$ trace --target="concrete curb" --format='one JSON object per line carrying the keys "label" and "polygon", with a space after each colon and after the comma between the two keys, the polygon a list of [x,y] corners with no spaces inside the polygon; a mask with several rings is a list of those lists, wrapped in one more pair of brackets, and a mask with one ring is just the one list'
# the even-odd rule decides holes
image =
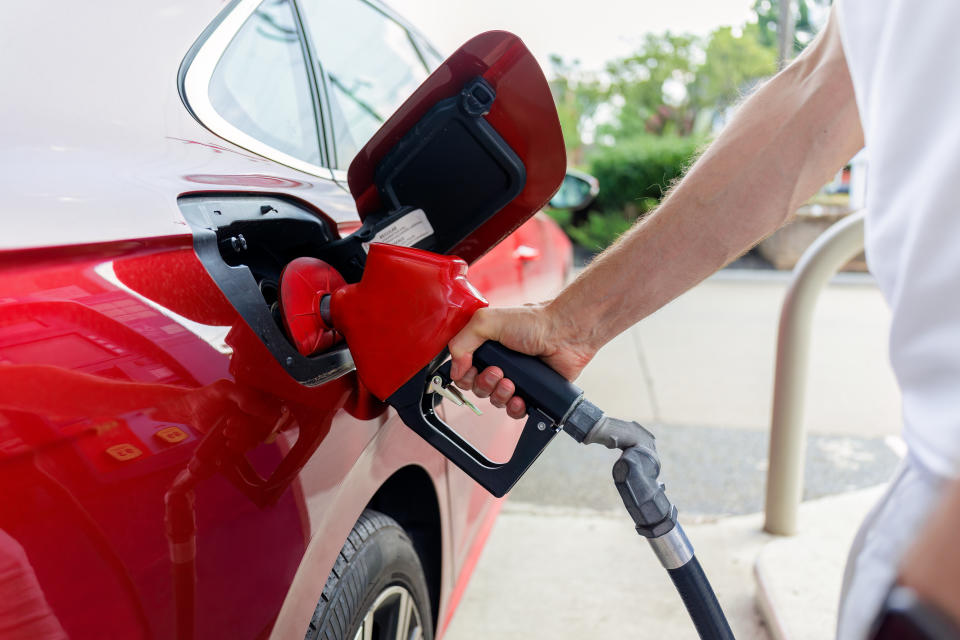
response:
{"label": "concrete curb", "polygon": [[886,485],[807,502],[800,506],[799,535],[773,539],[762,547],[753,566],[756,583],[756,603],[772,638],[779,640],[817,640],[834,636],[839,602],[839,593],[849,548],[864,516],[880,497]]}

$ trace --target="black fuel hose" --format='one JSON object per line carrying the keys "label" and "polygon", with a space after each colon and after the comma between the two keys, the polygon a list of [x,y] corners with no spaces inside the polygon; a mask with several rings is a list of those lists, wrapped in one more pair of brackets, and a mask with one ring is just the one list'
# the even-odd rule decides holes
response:
{"label": "black fuel hose", "polygon": [[702,640],[734,640],[734,636],[708,580],[695,555],[685,564],[679,568],[667,570]]}

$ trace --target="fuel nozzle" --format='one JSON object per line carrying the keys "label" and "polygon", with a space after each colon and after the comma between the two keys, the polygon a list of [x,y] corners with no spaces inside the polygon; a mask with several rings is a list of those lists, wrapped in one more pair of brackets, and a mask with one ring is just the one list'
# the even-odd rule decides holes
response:
{"label": "fuel nozzle", "polygon": [[310,356],[345,340],[351,352],[361,381],[378,399],[385,400],[439,355],[453,336],[463,328],[477,309],[487,306],[487,302],[466,279],[467,266],[463,259],[400,246],[372,243],[370,247],[361,280],[349,285],[332,266],[318,259],[306,257],[299,258],[286,265],[280,280],[281,311],[289,336],[301,354]]}
{"label": "fuel nozzle", "polygon": [[291,341],[302,355],[309,356],[326,350],[344,339],[333,327],[329,311],[331,294],[347,284],[336,268],[321,260],[302,256],[290,262],[283,271],[280,282],[280,295],[281,315]]}

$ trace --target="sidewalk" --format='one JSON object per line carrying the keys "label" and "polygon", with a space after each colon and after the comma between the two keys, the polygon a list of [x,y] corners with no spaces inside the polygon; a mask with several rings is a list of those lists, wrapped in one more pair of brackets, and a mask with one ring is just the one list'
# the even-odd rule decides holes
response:
{"label": "sidewalk", "polygon": [[[594,402],[612,414],[649,423],[727,427],[765,430],[769,429],[777,325],[789,274],[752,271],[721,271],[615,339],[603,349],[577,382]],[[869,276],[845,275],[824,290],[815,313],[806,412],[811,433],[877,436],[900,433],[899,393],[886,355],[890,313]]]}
{"label": "sidewalk", "polygon": [[[697,635],[670,580],[645,541],[636,533],[626,514],[603,514],[590,511],[558,510],[508,502],[497,522],[465,596],[445,638],[449,640],[488,638],[520,640],[627,638],[694,639]],[[754,605],[752,569],[756,556],[771,537],[761,532],[759,515],[731,517],[717,523],[684,526],[726,612],[737,640],[765,640],[768,636]]]}
{"label": "sidewalk", "polygon": [[[671,582],[644,540],[633,531],[628,517],[585,510],[560,510],[508,502],[495,526],[466,595],[445,638],[451,640],[493,637],[503,640],[609,638],[645,638],[693,639],[698,638]],[[794,640],[818,640],[833,637],[839,591],[846,554],[858,523],[881,493],[879,487],[805,503],[800,512],[801,534],[794,538],[779,538],[762,532],[762,514],[722,518],[713,522],[684,525],[738,640],[762,640],[785,637]],[[757,557],[764,577],[762,592],[765,602],[774,602],[779,613],[779,629],[767,629],[758,611],[754,573]]]}
{"label": "sidewalk", "polygon": [[[668,493],[680,509],[681,519],[740,639],[769,637],[757,609],[754,564],[771,537],[761,532],[761,513],[777,322],[787,277],[761,272],[721,272],[611,342],[577,381],[590,399],[611,415],[641,421],[657,435]],[[561,435],[510,495],[446,638],[453,640],[492,636],[497,638],[696,637],[679,598],[645,542],[634,532],[608,475],[617,452],[579,446]],[[889,315],[878,291],[867,276],[842,277],[823,292],[815,317],[805,421],[809,430],[806,498],[840,495],[804,505],[804,511],[828,510],[840,533],[809,526],[799,538],[777,540],[822,552],[818,566],[836,576],[783,568],[782,558],[801,558],[799,549],[766,553],[768,572],[781,582],[766,581],[774,594],[797,589],[815,598],[820,615],[809,619],[815,632],[794,637],[830,637],[829,619],[836,614],[824,602],[835,602],[847,541],[871,502],[871,491],[847,492],[879,484],[889,476],[898,459],[899,397],[885,354]]]}

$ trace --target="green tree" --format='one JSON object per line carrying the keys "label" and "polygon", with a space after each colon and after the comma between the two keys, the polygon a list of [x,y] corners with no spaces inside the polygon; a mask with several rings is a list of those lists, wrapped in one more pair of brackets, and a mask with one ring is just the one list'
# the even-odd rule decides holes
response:
{"label": "green tree", "polygon": [[710,35],[705,51],[704,62],[697,67],[694,80],[689,86],[691,107],[696,110],[707,108],[724,109],[736,103],[748,87],[759,79],[773,75],[776,71],[776,47],[762,45],[758,35],[759,25],[750,23],[739,32],[735,32],[731,27],[720,27]]}
{"label": "green tree", "polygon": [[637,52],[632,55],[609,63],[606,70],[610,79],[609,98],[618,109],[616,121],[602,130],[619,140],[630,138],[649,132],[688,134],[692,125],[688,105],[686,86],[693,80],[694,56],[699,41],[691,35],[676,35],[669,32],[663,34],[648,34]]}
{"label": "green tree", "polygon": [[776,48],[761,44],[758,24],[748,24],[741,30],[725,27],[717,28],[705,40],[686,35],[648,35],[636,54],[610,63],[607,68],[611,81],[608,98],[618,107],[614,121],[600,130],[619,142],[646,134],[687,136],[691,134],[698,115],[704,109],[724,109],[734,104],[748,88],[758,80],[776,73]]}
{"label": "green tree", "polygon": [[[758,19],[739,29],[720,27],[705,38],[673,33],[647,34],[635,54],[609,62],[602,76],[584,73],[577,61],[568,61],[556,55],[551,58],[554,74],[551,83],[568,151],[574,164],[583,164],[583,135],[586,128],[595,126],[599,140],[618,143],[647,135],[687,136],[694,132],[694,123],[713,110],[721,111],[733,105],[758,81],[776,73],[779,0],[754,0],[754,11]],[[799,50],[812,39],[826,14],[831,0],[797,0],[795,49]]]}
{"label": "green tree", "polygon": [[596,78],[583,72],[580,68],[578,60],[567,61],[559,55],[553,54],[550,58],[553,73],[550,85],[555,102],[570,163],[574,165],[583,165],[583,149],[584,129],[596,110],[607,98],[607,92],[600,85]]}
{"label": "green tree", "polygon": [[[822,13],[824,8],[829,6],[832,0],[794,0],[796,4],[794,38],[794,54],[800,53],[813,38],[822,26],[812,18]],[[756,35],[761,45],[776,50],[778,46],[778,36],[780,0],[755,0],[753,10],[757,17],[758,28]]]}

